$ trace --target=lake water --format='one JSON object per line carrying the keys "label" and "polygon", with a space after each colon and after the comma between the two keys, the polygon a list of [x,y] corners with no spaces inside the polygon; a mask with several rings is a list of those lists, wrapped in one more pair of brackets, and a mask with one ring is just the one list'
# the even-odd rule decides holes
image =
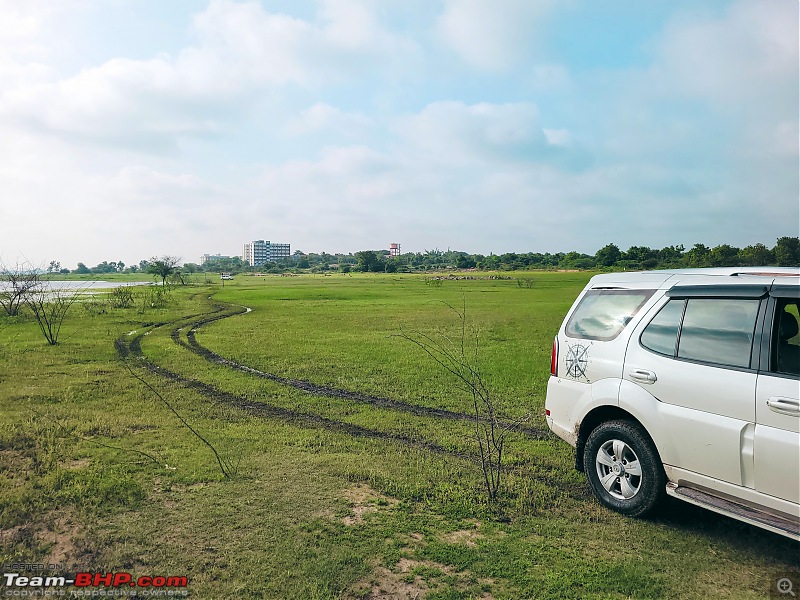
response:
{"label": "lake water", "polygon": [[[127,286],[155,285],[150,281],[128,282],[95,280],[89,281],[61,280],[45,280],[40,283],[48,290],[56,290],[79,291],[83,292]],[[0,292],[9,291],[11,287],[8,282],[0,280]]]}

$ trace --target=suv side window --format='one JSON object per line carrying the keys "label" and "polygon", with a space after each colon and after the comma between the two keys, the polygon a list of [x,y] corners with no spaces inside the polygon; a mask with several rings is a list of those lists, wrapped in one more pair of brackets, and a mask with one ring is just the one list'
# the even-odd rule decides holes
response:
{"label": "suv side window", "polygon": [[647,326],[641,336],[640,341],[643,347],[654,352],[672,357],[674,357],[676,352],[678,335],[686,301],[682,300],[671,300],[664,306]]}
{"label": "suv side window", "polygon": [[756,320],[760,303],[759,299],[721,298],[691,298],[687,300],[672,299],[664,306],[643,331],[640,340],[642,346],[656,353],[691,360],[736,367],[749,367]]}
{"label": "suv side window", "polygon": [[584,296],[567,323],[565,330],[567,336],[574,338],[608,341],[615,339],[639,310],[653,294],[655,290],[631,289],[589,290]]}
{"label": "suv side window", "polygon": [[800,375],[800,336],[798,332],[798,322],[800,322],[800,313],[798,309],[798,300],[793,299],[777,298],[775,317],[772,353],[770,371],[793,375]]}
{"label": "suv side window", "polygon": [[693,298],[688,300],[683,320],[678,347],[678,357],[687,359],[745,368],[750,367],[750,358],[756,320],[760,301],[756,299],[717,299]]}

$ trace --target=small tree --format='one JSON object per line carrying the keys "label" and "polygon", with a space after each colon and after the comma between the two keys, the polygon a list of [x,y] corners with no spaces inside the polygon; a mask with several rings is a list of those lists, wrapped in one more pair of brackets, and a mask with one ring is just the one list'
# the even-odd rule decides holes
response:
{"label": "small tree", "polygon": [[25,303],[26,297],[40,285],[40,276],[28,265],[22,265],[18,264],[13,268],[8,268],[0,262],[0,304],[8,316],[13,316],[17,315],[21,306]]}
{"label": "small tree", "polygon": [[180,257],[170,256],[165,255],[160,258],[152,257],[147,263],[147,272],[161,277],[162,281],[162,285],[165,285],[167,278],[175,272],[180,262]]}
{"label": "small tree", "polygon": [[400,337],[418,346],[441,367],[457,379],[461,386],[471,397],[473,405],[474,425],[473,435],[476,443],[488,499],[492,502],[496,501],[501,481],[503,453],[507,435],[525,421],[529,419],[529,415],[513,421],[508,421],[501,418],[494,395],[489,389],[479,364],[479,334],[475,332],[473,341],[467,327],[466,304],[460,311],[449,304],[445,303],[458,318],[460,322],[460,337],[454,341],[444,336],[437,338],[422,332],[400,333]]}
{"label": "small tree", "polygon": [[50,345],[57,345],[62,325],[67,313],[78,297],[79,291],[72,291],[61,289],[49,289],[39,286],[25,295],[25,304],[32,312],[45,338]]}

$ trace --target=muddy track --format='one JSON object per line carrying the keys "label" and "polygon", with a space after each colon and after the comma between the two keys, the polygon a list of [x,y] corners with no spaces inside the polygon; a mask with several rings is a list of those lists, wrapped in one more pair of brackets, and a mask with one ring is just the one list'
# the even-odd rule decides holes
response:
{"label": "muddy track", "polygon": [[[418,416],[426,416],[441,419],[463,421],[474,421],[476,417],[472,414],[427,407],[390,399],[317,384],[304,380],[287,378],[258,370],[225,358],[200,344],[196,341],[195,333],[199,328],[209,323],[233,316],[246,313],[247,309],[236,310],[223,313],[224,307],[217,306],[214,314],[191,324],[187,334],[188,344],[180,339],[180,333],[186,325],[171,330],[171,338],[177,344],[211,362],[284,385],[296,388],[313,395],[324,397],[339,398],[390,410],[406,412]],[[549,433],[535,428],[518,425],[512,428],[531,439],[542,439],[551,437]]]}
{"label": "muddy track", "polygon": [[140,344],[143,333],[127,340],[123,336],[114,341],[115,348],[122,359],[136,357],[138,365],[142,366],[155,375],[194,390],[215,401],[237,408],[254,416],[277,419],[305,426],[318,427],[333,431],[345,433],[354,437],[395,441],[403,445],[460,458],[470,458],[467,454],[455,451],[429,441],[412,438],[384,431],[371,429],[345,422],[327,418],[319,415],[297,411],[253,400],[221,390],[207,383],[180,375],[153,363],[144,356]]}
{"label": "muddy track", "polygon": [[[368,428],[314,414],[288,409],[227,392],[199,380],[186,377],[155,364],[144,356],[141,347],[141,338],[154,329],[175,324],[175,322],[154,323],[151,330],[136,335],[119,337],[114,343],[116,351],[123,360],[135,358],[136,363],[158,377],[196,391],[215,402],[234,407],[255,417],[276,419],[303,427],[319,428],[352,436],[358,438],[390,441],[405,446],[473,462],[477,462],[477,457],[426,440]],[[542,471],[536,461],[530,459],[503,466],[503,471],[515,473],[519,475],[532,477],[555,488],[563,488],[563,483],[552,475]],[[214,316],[203,320],[202,324],[244,312],[222,314],[223,307],[217,307]],[[583,500],[586,495],[585,490],[565,490],[566,495],[574,499]],[[179,339],[180,330],[189,325],[173,329],[170,336],[181,345],[190,349],[189,345]],[[246,372],[250,372],[248,367],[236,366]],[[200,315],[191,315],[183,319],[191,319]]]}

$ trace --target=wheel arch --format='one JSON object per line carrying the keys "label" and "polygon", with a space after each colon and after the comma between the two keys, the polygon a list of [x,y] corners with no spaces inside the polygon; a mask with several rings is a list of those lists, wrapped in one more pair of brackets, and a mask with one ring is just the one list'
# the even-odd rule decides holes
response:
{"label": "wheel arch", "polygon": [[586,441],[593,430],[603,422],[618,420],[624,420],[634,423],[640,427],[650,440],[651,443],[658,454],[658,449],[652,438],[647,430],[639,420],[629,412],[617,406],[612,406],[606,405],[597,407],[588,413],[581,422],[577,438],[575,458],[575,468],[580,472],[584,472],[583,461],[583,455]]}

